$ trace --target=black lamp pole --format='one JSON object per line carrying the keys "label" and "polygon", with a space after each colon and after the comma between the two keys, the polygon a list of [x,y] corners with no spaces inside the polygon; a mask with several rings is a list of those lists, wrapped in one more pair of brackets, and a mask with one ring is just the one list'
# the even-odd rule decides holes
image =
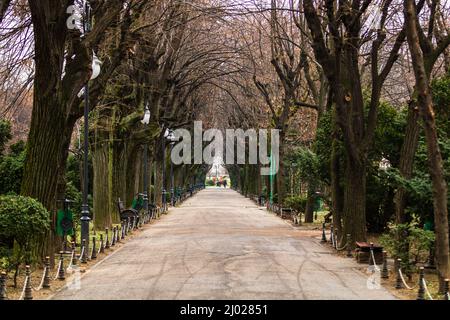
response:
{"label": "black lamp pole", "polygon": [[[171,206],[174,206],[174,176],[173,167],[173,163],[170,158],[170,172],[171,178],[170,176],[171,182]],[[172,154],[173,147],[175,143],[176,142],[172,141],[170,143],[171,148],[170,149]]]}
{"label": "black lamp pole", "polygon": [[[90,213],[88,201],[88,187],[89,183],[88,168],[88,160],[89,144],[88,146],[89,131],[88,133],[89,127],[88,119],[89,113],[89,85],[87,81],[84,88],[84,143],[83,176],[83,202],[81,210],[81,244],[85,239],[85,253],[89,252],[89,225],[90,219],[89,215]],[[85,10],[84,30],[87,34],[90,30],[90,8],[88,3],[86,1]]]}
{"label": "black lamp pole", "polygon": [[166,147],[165,142],[166,138],[164,133],[162,139],[162,202],[164,210],[165,210],[166,206],[166,197],[165,178],[165,149]]}
{"label": "black lamp pole", "polygon": [[148,203],[149,199],[148,194],[148,178],[147,174],[148,166],[148,145],[147,142],[144,146],[143,157],[144,164],[143,165],[144,177],[143,182],[143,186],[144,190],[143,194],[144,210],[145,214],[149,213],[148,212]]}

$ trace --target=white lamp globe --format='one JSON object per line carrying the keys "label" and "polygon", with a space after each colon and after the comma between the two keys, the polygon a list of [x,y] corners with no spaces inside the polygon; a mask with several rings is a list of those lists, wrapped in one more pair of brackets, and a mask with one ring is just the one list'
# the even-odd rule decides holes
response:
{"label": "white lamp globe", "polygon": [[141,121],[142,124],[144,124],[148,125],[150,121],[151,113],[147,106],[145,108],[144,118]]}
{"label": "white lamp globe", "polygon": [[92,66],[92,75],[90,79],[90,80],[94,80],[95,79],[99,76],[101,69],[102,62],[101,62],[95,54],[96,53],[93,53]]}

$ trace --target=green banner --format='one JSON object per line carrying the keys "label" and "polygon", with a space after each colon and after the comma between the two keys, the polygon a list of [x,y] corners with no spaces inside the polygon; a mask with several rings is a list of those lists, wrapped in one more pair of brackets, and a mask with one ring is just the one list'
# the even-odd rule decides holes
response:
{"label": "green banner", "polygon": [[70,235],[70,236],[74,235],[74,233],[73,214],[71,210],[63,211],[65,210],[58,210],[57,214],[56,227],[56,232],[59,236]]}

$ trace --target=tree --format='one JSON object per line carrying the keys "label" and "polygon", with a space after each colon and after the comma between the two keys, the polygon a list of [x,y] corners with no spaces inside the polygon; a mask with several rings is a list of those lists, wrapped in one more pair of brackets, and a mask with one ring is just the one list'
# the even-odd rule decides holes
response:
{"label": "tree", "polygon": [[434,111],[429,79],[426,72],[424,56],[420,44],[419,37],[424,36],[423,32],[418,21],[416,6],[413,0],[404,0],[404,13],[406,25],[406,31],[416,82],[416,87],[418,94],[418,104],[423,122],[427,145],[429,169],[432,181],[433,189],[433,202],[435,226],[436,240],[435,246],[436,250],[436,261],[440,284],[440,292],[444,292],[444,279],[449,278],[450,274],[449,245],[449,238],[447,184],[444,175],[443,162],[439,145]]}
{"label": "tree", "polygon": [[[311,0],[303,0],[303,6],[307,23],[312,39],[312,45],[316,59],[320,64],[328,80],[335,112],[335,122],[342,134],[342,138],[345,148],[345,177],[343,197],[343,209],[342,216],[343,222],[342,231],[339,236],[341,241],[345,241],[343,234],[351,234],[353,242],[366,240],[366,214],[365,210],[366,192],[366,186],[367,154],[372,145],[377,121],[377,113],[383,84],[398,56],[398,52],[405,38],[404,27],[396,35],[391,43],[391,51],[382,67],[379,66],[379,54],[382,46],[386,44],[386,33],[384,29],[387,23],[391,1],[384,1],[380,9],[379,22],[374,35],[369,25],[369,30],[363,29],[363,14],[370,14],[367,9],[372,1],[323,1],[324,18]],[[370,57],[370,103],[367,119],[364,114],[363,83],[360,68],[360,56],[365,50]],[[322,18],[326,19],[326,26],[330,33],[330,37],[327,41],[324,34],[324,27],[321,21]],[[362,44],[372,39],[369,49]]]}
{"label": "tree", "polygon": [[[27,156],[25,161],[24,176],[21,189],[21,194],[38,199],[50,212],[54,212],[57,196],[63,197],[65,185],[64,178],[64,173],[71,137],[76,120],[82,116],[82,99],[78,95],[83,86],[88,82],[91,76],[92,52],[103,42],[105,32],[114,26],[126,25],[133,9],[139,10],[146,2],[122,1],[117,0],[105,2],[91,1],[94,24],[92,31],[82,37],[79,28],[69,31],[66,24],[68,17],[66,10],[74,1],[65,0],[51,1],[46,0],[42,1],[28,0],[33,27],[34,39],[34,53],[35,61],[33,111],[27,145]],[[117,65],[112,65],[110,69],[106,66],[103,77],[98,82],[105,81]],[[48,251],[52,254],[53,234],[50,234],[48,240]],[[121,57],[119,53],[111,59],[112,63]],[[121,45],[116,52],[126,50],[127,46]],[[101,83],[99,89],[94,86],[92,94],[101,89]]]}

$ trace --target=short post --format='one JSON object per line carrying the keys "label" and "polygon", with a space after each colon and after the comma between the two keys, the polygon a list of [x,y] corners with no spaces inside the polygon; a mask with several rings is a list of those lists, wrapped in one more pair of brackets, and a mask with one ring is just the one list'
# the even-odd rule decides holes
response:
{"label": "short post", "polygon": [[112,229],[112,234],[111,239],[112,237],[111,243],[111,247],[115,246],[116,242],[115,237],[115,231],[116,227],[114,226]]}
{"label": "short post", "polygon": [[91,259],[94,260],[97,258],[96,240],[96,239],[95,235],[94,237],[93,235],[92,240],[93,243],[92,248]]}
{"label": "short post", "polygon": [[26,280],[24,296],[24,300],[32,300],[33,298],[32,294],[31,275],[30,266],[27,265],[26,268]]}
{"label": "short post", "polygon": [[119,227],[117,226],[116,225],[114,235],[116,244],[119,243]]}
{"label": "short post", "polygon": [[105,238],[106,236],[105,243],[105,249],[109,249],[110,248],[109,235],[109,229],[107,228],[105,228]]}
{"label": "short post", "polygon": [[100,253],[104,253],[104,249],[105,249],[104,245],[103,234],[100,234]]}
{"label": "short post", "polygon": [[346,256],[349,258],[352,258],[353,254],[352,256],[352,243],[351,234],[347,234],[347,240],[346,244],[347,248],[347,252]]}
{"label": "short post", "polygon": [[6,272],[1,272],[0,277],[0,300],[7,300],[7,296],[6,287],[7,276]]}
{"label": "short post", "polygon": [[330,242],[334,248],[334,229],[333,224],[330,224]]}
{"label": "short post", "polygon": [[47,256],[45,258],[45,267],[44,280],[42,286],[42,287],[47,289],[50,288],[50,278],[49,274],[50,264],[50,258],[51,257]]}
{"label": "short post", "polygon": [[124,221],[125,236],[129,235],[128,234],[128,223],[129,219],[125,220],[127,221]]}
{"label": "short post", "polygon": [[117,234],[116,243],[120,243],[122,238],[121,235],[121,225],[119,226],[117,226],[117,232],[116,230]]}
{"label": "short post", "polygon": [[445,279],[444,282],[444,295],[443,299],[448,301],[449,299],[450,301],[449,285],[449,279]]}
{"label": "short post", "polygon": [[399,257],[396,261],[396,267],[395,265],[396,271],[396,282],[395,289],[401,289],[403,288],[403,284],[402,282],[400,273],[401,263],[402,260]]}
{"label": "short post", "polygon": [[422,267],[420,267],[419,276],[419,286],[417,300],[425,300],[425,296],[424,279],[424,268]]}
{"label": "short post", "polygon": [[77,258],[76,249],[75,242],[72,242],[72,266],[76,266],[77,264]]}
{"label": "short post", "polygon": [[322,237],[321,241],[322,243],[326,243],[327,242],[325,230],[325,222],[323,222],[322,225]]}
{"label": "short post", "polygon": [[86,239],[84,239],[82,240],[81,255],[81,263],[85,264],[87,263],[87,259],[86,244]]}
{"label": "short post", "polygon": [[334,249],[336,249],[337,251],[338,247],[338,238],[337,229],[335,229],[334,232],[333,236],[334,242],[334,247],[333,245]]}
{"label": "short post", "polygon": [[125,239],[125,232],[124,223],[122,220],[121,225],[121,239]]}
{"label": "short post", "polygon": [[389,277],[388,267],[387,264],[387,251],[383,250],[383,262],[381,274],[381,278],[386,279],[390,278]]}
{"label": "short post", "polygon": [[63,251],[60,251],[60,261],[59,266],[57,279],[60,280],[65,280],[65,273]]}
{"label": "short post", "polygon": [[[369,267],[371,264],[372,260],[374,260],[373,248],[374,246],[373,242],[370,242],[369,260]],[[373,261],[373,265],[376,265],[376,261]]]}

